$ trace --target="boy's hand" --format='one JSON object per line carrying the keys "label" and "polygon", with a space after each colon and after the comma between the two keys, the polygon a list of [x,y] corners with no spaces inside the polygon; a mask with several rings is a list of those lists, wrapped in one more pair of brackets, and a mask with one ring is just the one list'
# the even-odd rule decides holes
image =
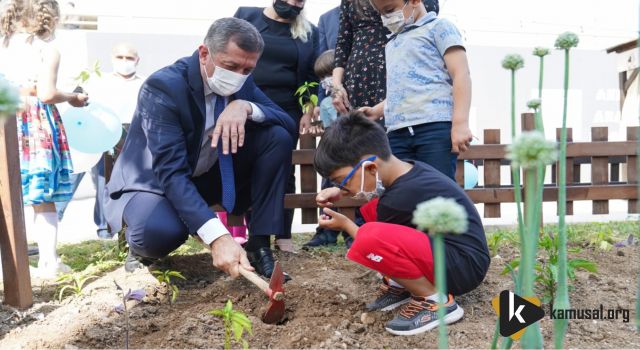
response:
{"label": "boy's hand", "polygon": [[358,109],[359,111],[364,113],[367,118],[373,121],[377,121],[383,118],[383,114],[378,111],[375,107],[362,107]]}
{"label": "boy's hand", "polygon": [[323,208],[324,215],[319,216],[319,221],[318,223],[320,227],[329,229],[337,231],[348,231],[351,227],[356,226],[357,231],[357,227],[353,221],[352,221],[344,215],[332,210],[328,208]]}
{"label": "boy's hand", "polygon": [[300,122],[299,133],[300,135],[304,135],[308,133],[311,133],[312,125],[312,120],[311,115],[307,114],[305,114],[301,117]]}
{"label": "boy's hand", "polygon": [[461,153],[466,151],[469,149],[473,136],[467,124],[465,123],[458,124],[454,123],[452,126],[451,134],[452,146],[452,153]]}
{"label": "boy's hand", "polygon": [[319,207],[330,207],[334,206],[333,202],[340,200],[342,194],[340,189],[336,187],[330,187],[332,188],[327,188],[321,191],[316,197],[316,202]]}

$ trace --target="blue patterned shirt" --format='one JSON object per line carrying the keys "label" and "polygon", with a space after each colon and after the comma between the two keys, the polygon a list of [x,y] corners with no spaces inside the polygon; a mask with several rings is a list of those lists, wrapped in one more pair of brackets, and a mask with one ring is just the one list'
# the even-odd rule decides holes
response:
{"label": "blue patterned shirt", "polygon": [[410,126],[434,122],[451,121],[453,112],[452,79],[448,71],[443,57],[446,51],[453,46],[459,46],[464,47],[461,35],[456,27],[449,20],[437,18],[435,12],[430,12],[414,24],[406,26],[400,33],[392,37],[386,47],[387,89],[386,101],[384,111],[386,128],[391,131]]}

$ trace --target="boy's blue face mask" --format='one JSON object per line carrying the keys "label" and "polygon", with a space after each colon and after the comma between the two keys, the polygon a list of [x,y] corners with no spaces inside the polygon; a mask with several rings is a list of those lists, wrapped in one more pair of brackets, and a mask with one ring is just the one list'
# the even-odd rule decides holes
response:
{"label": "boy's blue face mask", "polygon": [[369,201],[376,197],[381,196],[385,189],[376,171],[376,186],[375,190],[370,192],[364,191],[364,177],[365,171],[364,167],[375,160],[377,156],[371,156],[371,157],[361,160],[337,186],[339,188],[342,190],[346,190],[344,186],[353,176],[358,169],[362,166],[361,179],[361,186],[360,191],[355,194],[353,198],[357,200],[365,200]]}

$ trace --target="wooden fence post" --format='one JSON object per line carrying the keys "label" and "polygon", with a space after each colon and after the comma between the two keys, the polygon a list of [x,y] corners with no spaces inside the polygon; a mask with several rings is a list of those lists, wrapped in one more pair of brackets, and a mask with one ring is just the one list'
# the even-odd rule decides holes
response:
{"label": "wooden fence post", "polygon": [[[301,189],[302,193],[317,193],[317,174],[312,164],[306,164],[304,165],[300,165]],[[312,224],[317,223],[318,213],[318,209],[314,208],[303,208],[301,220],[303,224]],[[316,137],[311,135],[300,135],[300,149],[316,149]]]}
{"label": "wooden fence post", "polygon": [[4,303],[19,308],[26,308],[32,306],[33,298],[30,279],[29,265],[23,206],[18,140],[17,135],[17,119],[9,117],[3,126],[0,121],[0,173],[0,208],[2,215],[0,215],[0,247],[1,251],[4,289]]}
{"label": "wooden fence post", "polygon": [[[608,184],[608,175],[609,169],[608,156],[602,157],[592,157],[591,171],[592,185]],[[608,127],[592,127],[591,130],[592,138],[592,142],[599,141],[608,141]],[[608,200],[594,200],[592,210],[593,214],[609,214],[609,209]]]}
{"label": "wooden fence post", "polygon": [[[637,184],[638,178],[637,169],[637,165],[638,159],[637,155],[627,155],[627,180],[628,184]],[[628,213],[640,213],[640,209],[638,205],[638,200],[629,199],[628,202]],[[637,141],[637,131],[638,127],[627,127],[627,141]]]}
{"label": "wooden fence post", "polygon": [[[484,188],[496,188],[500,187],[500,167],[501,163],[500,159],[484,159]],[[484,218],[499,218],[501,215],[501,207],[500,203],[487,203],[484,207]],[[484,129],[484,144],[500,144],[500,129]]]}

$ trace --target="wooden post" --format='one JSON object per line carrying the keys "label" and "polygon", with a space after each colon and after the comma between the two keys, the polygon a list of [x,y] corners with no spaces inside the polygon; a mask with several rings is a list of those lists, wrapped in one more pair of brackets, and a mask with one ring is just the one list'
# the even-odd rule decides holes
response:
{"label": "wooden post", "polygon": [[[566,157],[566,185],[569,186],[573,183],[580,181],[575,181],[574,174],[576,165],[579,169],[580,165],[575,163],[573,157]],[[573,215],[573,201],[566,200],[566,215]],[[559,174],[558,161],[552,167],[552,175],[555,179],[559,179]],[[572,129],[567,127],[567,142],[568,144],[573,141],[572,136]],[[556,139],[559,144],[561,137],[561,128],[556,128]],[[557,187],[557,183],[555,180],[554,182]]]}
{"label": "wooden post", "polygon": [[[301,189],[302,193],[317,193],[317,174],[312,164],[306,164],[304,165],[300,165]],[[302,224],[312,224],[317,223],[318,211],[316,208],[307,208],[302,210]],[[300,135],[300,149],[316,149],[316,140],[315,136],[307,135]]]}
{"label": "wooden post", "polygon": [[458,159],[456,165],[456,170],[455,179],[458,184],[459,185],[464,188],[464,160],[462,160]]}
{"label": "wooden post", "polygon": [[[634,155],[632,156],[627,156],[627,182],[630,184],[637,184],[638,178],[637,169],[638,155]],[[632,200],[631,198],[628,202],[628,213],[640,213],[640,209],[638,205],[638,199]],[[627,141],[637,141],[637,131],[638,127],[627,127]],[[637,195],[640,196],[640,193]]]}
{"label": "wooden post", "polygon": [[[500,167],[501,163],[500,159],[484,159],[484,188],[495,188],[500,187]],[[484,144],[500,144],[500,129],[484,129]],[[500,203],[491,204],[487,203],[484,207],[484,218],[499,218],[501,215],[501,207]]]}
{"label": "wooden post", "polygon": [[0,247],[1,251],[4,288],[4,303],[19,308],[26,308],[32,306],[33,298],[30,280],[28,253],[23,206],[18,140],[17,139],[17,119],[9,117],[4,124],[0,123],[0,207],[2,214],[0,218]]}
{"label": "wooden post", "polygon": [[[592,185],[608,184],[608,156],[603,157],[592,157],[591,171]],[[592,127],[592,141],[608,141],[608,127]],[[609,209],[608,200],[594,200],[592,210],[593,214],[609,214]]]}

